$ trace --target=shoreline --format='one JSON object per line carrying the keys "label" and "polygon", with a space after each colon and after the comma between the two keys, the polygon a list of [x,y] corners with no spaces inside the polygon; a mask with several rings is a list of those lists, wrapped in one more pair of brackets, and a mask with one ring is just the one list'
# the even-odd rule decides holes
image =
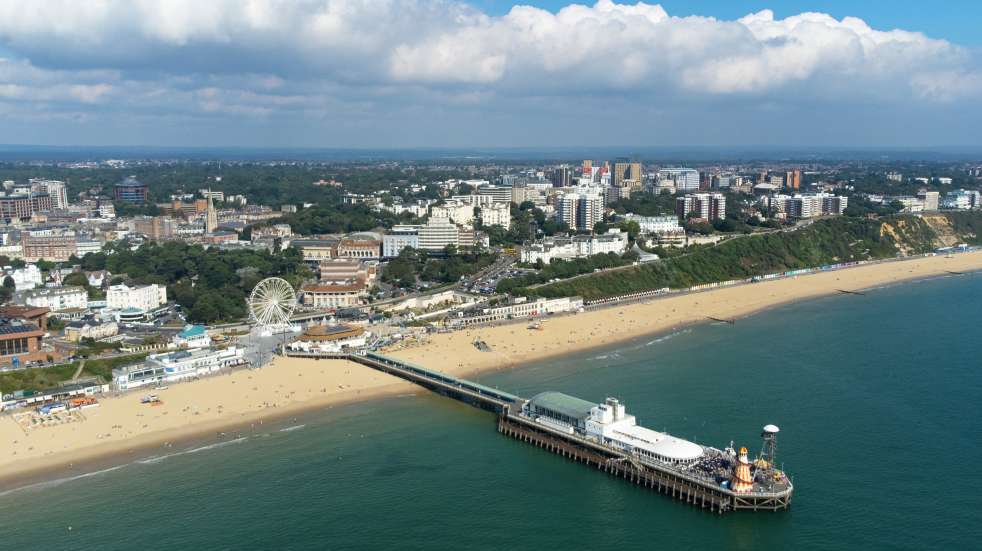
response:
{"label": "shoreline", "polygon": [[[410,383],[351,362],[278,357],[270,366],[174,385],[160,393],[165,404],[158,409],[139,404],[138,392],[101,398],[102,407],[86,411],[86,421],[35,430],[25,435],[9,415],[0,416],[0,437],[12,445],[11,452],[0,451],[0,495],[31,486],[84,475],[152,457],[163,450],[168,454],[180,453],[197,444],[217,444],[230,439],[216,439],[216,434],[238,432],[327,409],[404,394],[417,394],[421,389]],[[816,273],[790,278],[612,305],[575,314],[542,317],[542,331],[528,329],[526,319],[432,335],[421,345],[382,353],[461,377],[471,377],[535,362],[621,344],[639,337],[665,334],[710,321],[709,317],[740,320],[774,307],[836,294],[841,285],[849,285],[851,290],[863,290],[950,275],[950,271],[975,272],[982,270],[982,250],[948,257],[934,256]],[[491,345],[491,352],[478,351],[471,343],[478,338]],[[143,426],[124,432],[124,428],[144,422]]]}

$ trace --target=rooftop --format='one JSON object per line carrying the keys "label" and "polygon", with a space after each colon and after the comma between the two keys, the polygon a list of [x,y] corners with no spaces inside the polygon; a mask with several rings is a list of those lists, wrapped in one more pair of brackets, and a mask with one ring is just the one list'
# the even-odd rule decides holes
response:
{"label": "rooftop", "polygon": [[187,339],[199,336],[206,334],[206,328],[202,325],[187,325],[178,335],[178,337]]}
{"label": "rooftop", "polygon": [[552,391],[548,391],[537,394],[530,399],[530,403],[534,406],[543,408],[573,418],[584,419],[590,415],[591,409],[597,405],[597,404],[572,396],[558,392]]}
{"label": "rooftop", "polygon": [[122,181],[116,184],[116,187],[142,187],[145,185],[131,176],[126,178]]}

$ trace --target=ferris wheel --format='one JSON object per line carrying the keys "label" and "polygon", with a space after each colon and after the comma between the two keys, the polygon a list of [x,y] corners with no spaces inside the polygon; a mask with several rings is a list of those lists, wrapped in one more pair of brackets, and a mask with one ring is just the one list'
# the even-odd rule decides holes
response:
{"label": "ferris wheel", "polygon": [[279,328],[288,328],[290,318],[293,313],[297,303],[295,291],[289,283],[283,279],[276,277],[261,280],[252,291],[247,301],[251,317],[257,326],[266,332]]}

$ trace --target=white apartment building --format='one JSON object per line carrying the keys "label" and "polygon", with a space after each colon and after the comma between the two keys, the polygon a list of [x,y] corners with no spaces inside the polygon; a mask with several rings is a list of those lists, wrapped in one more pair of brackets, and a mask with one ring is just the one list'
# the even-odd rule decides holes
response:
{"label": "white apartment building", "polygon": [[961,189],[947,194],[946,194],[941,203],[941,207],[946,209],[961,210],[965,210],[976,209],[982,207],[982,198],[977,190],[967,190]]}
{"label": "white apartment building", "polygon": [[74,309],[86,309],[88,306],[88,296],[87,292],[83,287],[73,286],[49,288],[34,289],[26,292],[24,296],[24,303],[30,306],[37,307],[46,307],[53,311],[60,311]]}
{"label": "white apartment building", "polygon": [[536,242],[523,246],[521,252],[521,262],[529,264],[534,264],[541,260],[544,264],[548,264],[557,259],[564,260],[583,258],[594,255],[612,253],[623,254],[627,251],[628,235],[616,229],[610,229],[607,234],[597,235],[586,235],[570,237],[548,237]]}
{"label": "white apartment building", "polygon": [[113,385],[119,390],[127,390],[145,386],[172,383],[204,376],[245,362],[242,349],[232,346],[224,349],[203,348],[151,355],[144,362],[113,369]]}
{"label": "white apartment building", "polygon": [[524,302],[498,307],[484,309],[474,315],[453,319],[448,320],[449,325],[463,326],[517,318],[525,318],[559,313],[574,312],[583,307],[583,299],[579,297],[564,297],[552,299],[540,299],[528,302]]}
{"label": "white apartment building", "polygon": [[498,186],[488,185],[484,184],[477,187],[479,195],[488,195],[492,197],[494,202],[499,203],[508,203],[512,202],[512,193],[513,187],[509,186]]}
{"label": "white apartment building", "polygon": [[936,191],[921,190],[917,193],[917,197],[923,202],[925,211],[935,211],[939,209],[940,203],[940,193]]}
{"label": "white apartment building", "polygon": [[394,258],[398,256],[403,249],[409,247],[415,249],[419,249],[419,234],[421,226],[417,225],[397,225],[392,227],[390,231],[382,237],[382,254],[384,258]]}
{"label": "white apartment building", "polygon": [[430,217],[448,219],[454,223],[469,226],[473,225],[475,210],[473,204],[467,202],[455,200],[449,200],[441,205],[435,205],[430,207]]}
{"label": "white apartment building", "polygon": [[726,206],[726,199],[724,195],[720,193],[696,193],[677,198],[676,203],[676,213],[679,218],[684,220],[690,213],[695,213],[698,218],[711,221],[725,218]]}
{"label": "white apartment building", "polygon": [[589,188],[581,188],[574,192],[566,193],[561,196],[557,202],[558,219],[567,224],[570,228],[584,230],[592,230],[595,224],[603,220],[604,201],[602,192]]}
{"label": "white apartment building", "polygon": [[142,286],[130,287],[124,284],[109,286],[106,298],[108,309],[121,310],[133,308],[146,312],[153,310],[167,303],[166,286],[154,284]]}
{"label": "white apartment building", "polygon": [[500,203],[481,207],[480,214],[481,224],[484,226],[492,226],[496,225],[501,227],[506,230],[510,229],[511,215],[510,204]]}
{"label": "white apartment building", "polygon": [[699,190],[700,178],[697,170],[688,168],[665,168],[658,171],[658,175],[659,187],[670,188],[678,192],[691,192]]}
{"label": "white apartment building", "polygon": [[420,226],[418,238],[418,249],[432,251],[440,251],[449,245],[459,246],[459,230],[456,224],[445,218],[432,218],[425,224]]}
{"label": "white apartment building", "polygon": [[680,225],[678,217],[673,215],[661,216],[641,216],[633,214],[625,214],[624,219],[638,223],[641,233],[660,235],[682,233],[685,229]]}
{"label": "white apartment building", "polygon": [[818,193],[816,194],[796,194],[792,196],[780,194],[760,199],[762,204],[767,205],[777,213],[784,213],[787,217],[805,219],[819,216],[842,215],[848,205],[848,197],[838,196],[826,193]]}
{"label": "white apartment building", "polygon": [[472,194],[468,195],[456,195],[451,197],[450,200],[470,205],[475,207],[482,208],[494,204],[494,199],[491,195]]}
{"label": "white apartment building", "polygon": [[22,291],[34,289],[43,286],[42,271],[34,264],[26,264],[24,267],[15,269],[11,267],[5,267],[3,271],[4,278],[8,276],[12,278],[15,284],[15,291]]}

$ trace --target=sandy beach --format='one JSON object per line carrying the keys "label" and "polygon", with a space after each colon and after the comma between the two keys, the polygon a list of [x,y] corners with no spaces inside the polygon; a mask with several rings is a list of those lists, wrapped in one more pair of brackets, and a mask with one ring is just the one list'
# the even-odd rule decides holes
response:
{"label": "sandy beach", "polygon": [[[173,386],[158,393],[164,404],[152,406],[140,403],[141,392],[101,398],[101,407],[84,410],[84,420],[25,431],[8,413],[0,418],[0,487],[15,487],[46,473],[78,473],[84,466],[98,461],[123,463],[136,454],[161,453],[193,438],[216,438],[227,429],[273,421],[299,412],[403,393],[425,392],[408,383],[351,362],[278,358],[272,365],[256,370],[245,370]],[[708,317],[736,319],[772,306],[848,290],[859,290],[956,272],[982,270],[982,252],[970,252],[949,257],[937,256],[863,266],[849,269],[674,296],[543,320],[542,330],[529,330],[527,321],[432,335],[424,345],[388,352],[394,356],[457,375],[513,367],[552,356],[577,352],[706,321]],[[477,338],[489,344],[491,352],[480,352],[472,343]]]}

